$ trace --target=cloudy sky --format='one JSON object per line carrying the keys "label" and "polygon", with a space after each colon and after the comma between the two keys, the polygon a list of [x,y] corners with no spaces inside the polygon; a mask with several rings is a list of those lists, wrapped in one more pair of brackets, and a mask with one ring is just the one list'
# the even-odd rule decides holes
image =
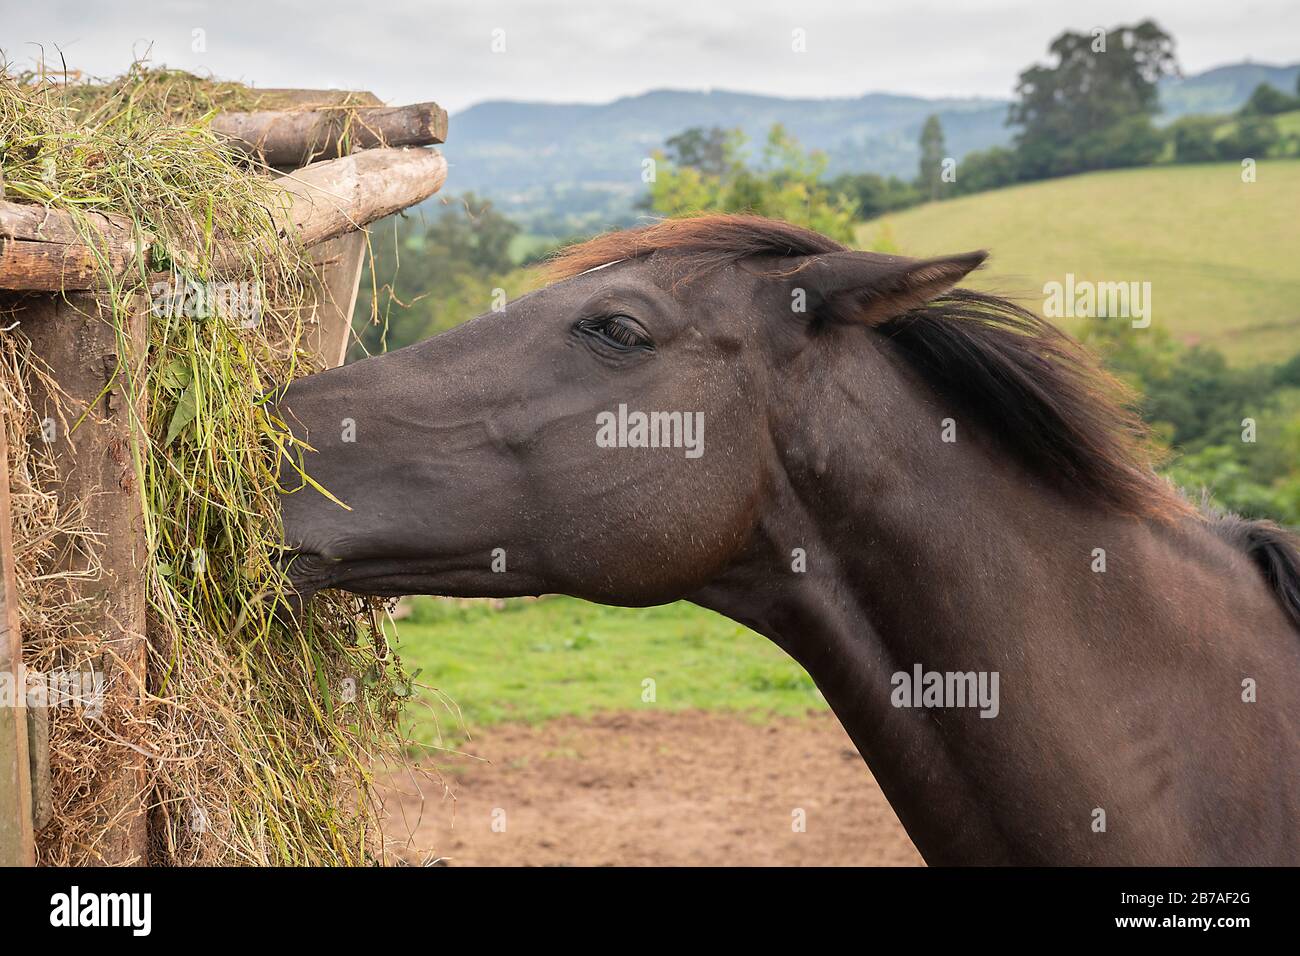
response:
{"label": "cloudy sky", "polygon": [[[846,0],[755,0],[727,3],[705,0],[424,0],[142,0],[0,0],[0,49],[15,66],[30,66],[43,45],[47,64],[62,52],[71,66],[102,77],[120,72],[133,56],[255,85],[368,89],[391,103],[435,99],[453,112],[487,99],[599,102],[656,88],[739,90],[791,96],[852,96],[874,91],[967,96],[1009,96],[1019,70],[1044,55],[1049,39],[1066,27],[1082,30],[1152,17],[1176,37],[1179,58],[1187,73],[1245,59],[1277,64],[1300,61],[1300,4],[1292,0],[1148,0],[1139,4],[1102,0],[1087,5],[1053,0],[897,0],[889,3]],[[791,49],[795,30],[804,31],[806,53]]]}

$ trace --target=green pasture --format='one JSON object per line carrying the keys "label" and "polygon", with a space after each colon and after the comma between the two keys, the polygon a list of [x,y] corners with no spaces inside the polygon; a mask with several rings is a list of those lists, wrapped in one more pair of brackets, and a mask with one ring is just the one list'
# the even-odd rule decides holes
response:
{"label": "green pasture", "polygon": [[1300,344],[1300,160],[1259,160],[1255,183],[1243,183],[1240,164],[1225,163],[1137,168],[1049,180],[923,205],[862,224],[856,236],[861,248],[924,256],[985,248],[993,253],[988,264],[969,284],[1016,297],[1040,311],[1044,284],[1073,272],[1077,280],[1151,282],[1153,323],[1168,328],[1180,342],[1213,344],[1235,363],[1268,361],[1294,354]]}
{"label": "green pasture", "polygon": [[[406,709],[414,739],[424,744],[455,743],[469,732],[503,721],[534,722],[560,716],[649,708],[675,710],[699,708],[743,712],[760,718],[769,714],[798,715],[826,705],[805,672],[770,641],[728,619],[685,602],[644,609],[609,608],[562,596],[536,601],[508,600],[499,611],[487,602],[458,603],[416,597],[411,617],[389,626],[396,649],[409,671],[419,670],[414,703]],[[645,700],[648,679],[653,681],[654,702]]]}

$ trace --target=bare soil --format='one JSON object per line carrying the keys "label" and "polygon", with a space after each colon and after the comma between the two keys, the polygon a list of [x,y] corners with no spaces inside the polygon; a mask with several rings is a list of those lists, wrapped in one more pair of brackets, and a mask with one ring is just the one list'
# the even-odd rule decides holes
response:
{"label": "bare soil", "polygon": [[463,755],[439,755],[442,783],[397,775],[386,786],[387,836],[399,844],[396,854],[404,863],[494,866],[527,865],[923,865],[920,858],[845,732],[830,713],[754,722],[740,715],[700,712],[645,711],[562,719],[538,725],[494,725],[463,747]]}

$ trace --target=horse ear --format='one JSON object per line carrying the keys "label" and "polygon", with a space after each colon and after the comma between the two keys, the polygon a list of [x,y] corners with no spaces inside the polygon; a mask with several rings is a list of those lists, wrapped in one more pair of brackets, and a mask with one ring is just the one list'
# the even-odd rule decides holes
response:
{"label": "horse ear", "polygon": [[981,251],[928,259],[917,259],[863,252],[839,252],[807,257],[807,262],[790,277],[794,286],[804,288],[814,309],[829,306],[833,313],[871,324],[878,323],[924,304],[953,287],[987,259],[987,252]]}

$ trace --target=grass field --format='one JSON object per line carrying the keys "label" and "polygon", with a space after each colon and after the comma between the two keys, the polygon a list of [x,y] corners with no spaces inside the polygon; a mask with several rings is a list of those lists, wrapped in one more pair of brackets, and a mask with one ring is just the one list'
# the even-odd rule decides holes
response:
{"label": "grass field", "polygon": [[1180,341],[1212,344],[1237,363],[1287,358],[1300,349],[1300,160],[1266,160],[1259,162],[1255,183],[1242,183],[1240,166],[1235,163],[1154,167],[1098,173],[1034,183],[916,207],[863,224],[857,234],[858,246],[911,255],[933,255],[985,248],[993,253],[989,264],[969,284],[1018,298],[1040,311],[1045,281],[1063,281],[1067,272],[1092,281],[1151,281],[1154,325],[1166,326]]}
{"label": "grass field", "polygon": [[[458,704],[469,731],[503,721],[533,722],[559,716],[651,707],[672,710],[695,708],[747,712],[757,717],[769,714],[795,715],[826,706],[807,674],[770,641],[721,616],[686,603],[639,609],[609,608],[561,596],[538,601],[507,601],[501,611],[482,601],[469,604],[414,598],[412,617],[397,623],[395,647],[409,670],[419,669],[417,702],[407,709],[415,740],[428,745],[459,740],[462,734],[454,704]],[[654,702],[643,701],[646,680],[654,681]]]}
{"label": "grass field", "polygon": [[1278,130],[1282,136],[1294,135],[1300,133],[1300,110],[1298,110],[1272,116]]}

